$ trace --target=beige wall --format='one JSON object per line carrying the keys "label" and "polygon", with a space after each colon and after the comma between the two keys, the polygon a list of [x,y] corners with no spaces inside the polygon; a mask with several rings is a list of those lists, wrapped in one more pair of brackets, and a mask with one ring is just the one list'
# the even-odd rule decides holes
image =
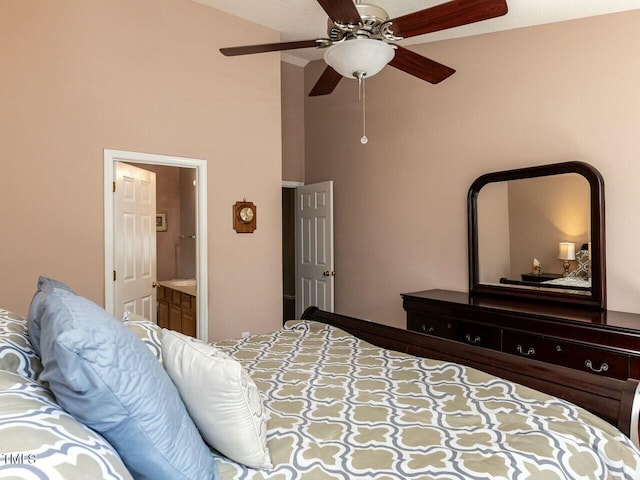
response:
{"label": "beige wall", "polygon": [[282,78],[282,180],[302,182],[305,177],[305,79],[305,69],[289,63],[281,62]]}
{"label": "beige wall", "polygon": [[[281,316],[281,126],[280,63],[278,54],[225,59],[217,50],[222,46],[271,42],[279,40],[279,34],[188,0],[29,0],[0,2],[0,29],[2,36],[0,107],[0,161],[2,168],[0,191],[0,227],[2,231],[0,305],[26,314],[39,274],[57,277],[101,305],[104,300],[103,149],[109,148],[207,159],[208,164],[209,288],[210,339],[240,335],[241,331],[261,332],[279,327]],[[252,235],[237,235],[232,228],[231,205],[245,197],[259,206],[258,230]]]}
{"label": "beige wall", "polygon": [[[486,172],[573,160],[587,161],[601,171],[606,185],[608,305],[612,309],[640,312],[640,279],[634,266],[640,265],[640,219],[631,212],[639,211],[640,143],[640,10],[605,16],[422,45],[410,48],[457,69],[457,73],[436,87],[389,67],[367,82],[367,123],[369,143],[361,146],[360,108],[355,81],[343,80],[331,96],[306,99],[306,181],[335,180],[336,311],[402,326],[405,320],[399,293],[434,288],[467,291],[467,259],[466,194],[473,180]],[[309,90],[325,66],[320,61],[306,67],[305,84]]]}

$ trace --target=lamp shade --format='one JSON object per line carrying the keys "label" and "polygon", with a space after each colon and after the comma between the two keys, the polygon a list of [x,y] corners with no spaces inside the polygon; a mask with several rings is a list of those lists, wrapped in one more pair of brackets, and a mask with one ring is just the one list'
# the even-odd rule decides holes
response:
{"label": "lamp shade", "polygon": [[575,243],[569,242],[559,242],[559,248],[558,259],[563,260],[575,260]]}
{"label": "lamp shade", "polygon": [[336,44],[328,48],[324,55],[325,62],[343,76],[349,78],[358,77],[358,74],[363,73],[365,77],[370,77],[381,71],[393,58],[395,54],[395,49],[390,45],[380,40],[368,39],[353,39]]}

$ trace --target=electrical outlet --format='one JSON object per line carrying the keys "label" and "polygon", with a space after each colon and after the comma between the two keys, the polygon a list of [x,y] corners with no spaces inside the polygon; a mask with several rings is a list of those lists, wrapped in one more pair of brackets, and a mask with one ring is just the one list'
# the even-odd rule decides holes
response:
{"label": "electrical outlet", "polygon": [[242,338],[245,338],[250,336],[250,332],[248,331],[243,331],[241,334]]}

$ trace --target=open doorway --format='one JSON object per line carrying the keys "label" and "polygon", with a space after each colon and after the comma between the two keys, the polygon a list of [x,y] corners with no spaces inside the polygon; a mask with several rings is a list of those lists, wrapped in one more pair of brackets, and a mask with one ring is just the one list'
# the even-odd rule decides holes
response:
{"label": "open doorway", "polygon": [[115,171],[117,163],[124,163],[154,172],[159,177],[158,188],[160,193],[156,216],[158,273],[149,288],[157,289],[158,322],[161,326],[180,331],[206,341],[208,337],[208,303],[206,201],[206,161],[197,159],[131,152],[105,150],[105,309],[114,315],[116,311],[115,283],[117,232],[115,226],[116,217],[112,185],[116,185]]}
{"label": "open doorway", "polygon": [[295,231],[295,200],[296,186],[283,186],[282,191],[282,235],[283,289],[283,323],[296,318],[295,308],[296,280],[295,260],[296,262],[295,247],[296,238]]}
{"label": "open doorway", "polygon": [[153,319],[160,327],[170,329],[189,336],[196,337],[197,297],[198,293],[196,275],[196,216],[197,202],[196,193],[197,185],[195,168],[125,162],[128,164],[154,173],[156,189],[156,226],[155,230],[156,246],[156,272],[157,316]]}

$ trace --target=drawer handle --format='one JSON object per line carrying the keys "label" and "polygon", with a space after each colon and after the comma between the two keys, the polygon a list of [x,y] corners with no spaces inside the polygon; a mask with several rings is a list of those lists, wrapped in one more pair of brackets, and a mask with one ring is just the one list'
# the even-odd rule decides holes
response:
{"label": "drawer handle", "polygon": [[482,341],[480,336],[476,336],[472,339],[471,335],[467,333],[465,336],[466,341],[472,344],[476,344]]}
{"label": "drawer handle", "polygon": [[535,355],[535,349],[532,347],[531,347],[525,352],[520,344],[519,343],[516,347],[516,349],[518,352],[520,354],[524,356],[530,356]]}
{"label": "drawer handle", "polygon": [[600,368],[598,369],[594,368],[591,360],[587,359],[585,362],[585,366],[591,370],[597,373],[604,372],[608,371],[609,367],[607,363],[603,362]]}
{"label": "drawer handle", "polygon": [[427,329],[426,325],[424,324],[422,324],[421,327],[422,331],[426,333],[433,333],[435,330],[436,329],[432,326],[431,326]]}

